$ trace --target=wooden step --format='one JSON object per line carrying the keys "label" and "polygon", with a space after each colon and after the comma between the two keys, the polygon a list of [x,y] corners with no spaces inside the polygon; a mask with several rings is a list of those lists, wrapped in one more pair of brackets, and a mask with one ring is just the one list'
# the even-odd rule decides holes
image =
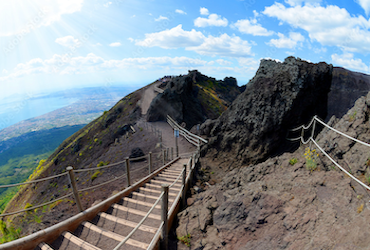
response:
{"label": "wooden step", "polygon": [[[119,224],[122,226],[127,227],[135,228],[137,225],[137,223],[119,218],[106,213],[99,213],[98,216]],[[155,234],[157,230],[156,228],[144,225],[141,225],[139,229],[139,230],[150,233]]]}
{"label": "wooden step", "polygon": [[43,242],[38,245],[39,249],[44,250],[52,250],[54,249],[47,244]]}
{"label": "wooden step", "polygon": [[[116,233],[115,233],[99,227],[91,223],[87,222],[83,222],[82,225],[84,227],[96,233],[98,234],[96,235],[101,235],[113,240],[117,242],[116,243],[115,245],[117,245],[122,241],[126,238],[125,237]],[[126,243],[128,245],[143,249],[147,249],[149,245],[149,244],[144,243],[133,239],[129,239]],[[116,246],[113,247],[109,249],[112,249]]]}
{"label": "wooden step", "polygon": [[[136,192],[132,192],[131,198],[135,199],[149,202],[153,202],[153,205],[159,197],[160,196],[157,196],[145,194],[138,192],[134,191]],[[169,197],[169,201],[173,202],[175,198]]]}
{"label": "wooden step", "polygon": [[[62,235],[67,241],[68,242],[66,248],[64,248],[65,249],[71,249],[96,250],[101,250],[101,249],[77,237],[69,232],[63,232]],[[63,248],[57,248],[59,249],[63,249]],[[73,244],[68,244],[68,243],[72,243]]]}
{"label": "wooden step", "polygon": [[172,180],[178,179],[176,178],[180,175],[175,175],[163,174],[159,174],[158,177],[163,178],[174,179]]}
{"label": "wooden step", "polygon": [[[148,213],[146,212],[145,212],[131,208],[127,208],[127,207],[116,204],[115,203],[112,207],[121,211],[134,214],[139,215],[143,217]],[[149,218],[157,220],[161,220],[161,217],[162,216],[151,213],[148,217]]]}
{"label": "wooden step", "polygon": [[[153,179],[149,182],[153,184],[155,183],[162,184],[167,184],[172,185],[173,181],[167,180],[157,180]],[[172,186],[175,187],[180,188],[181,186],[181,184],[180,183],[176,183]]]}
{"label": "wooden step", "polygon": [[[158,190],[161,190],[161,184],[155,183],[147,183],[146,182],[145,187],[150,188],[154,188]],[[182,189],[177,187],[177,186],[172,186],[169,191],[170,192],[175,192],[177,193]]]}
{"label": "wooden step", "polygon": [[[141,187],[136,191],[144,193],[159,194],[157,195],[161,194],[162,191],[160,190],[147,188],[145,187]],[[173,196],[176,197],[177,195],[177,193],[173,193],[169,192],[169,196]]]}

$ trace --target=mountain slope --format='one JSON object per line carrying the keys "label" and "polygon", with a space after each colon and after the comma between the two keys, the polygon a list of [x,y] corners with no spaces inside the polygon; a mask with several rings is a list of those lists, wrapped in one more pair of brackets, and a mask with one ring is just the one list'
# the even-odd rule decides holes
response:
{"label": "mountain slope", "polygon": [[[84,169],[121,161],[128,157],[136,142],[143,146],[144,153],[146,154],[151,150],[155,154],[154,158],[158,165],[161,161],[159,153],[161,149],[155,149],[158,139],[155,135],[146,133],[138,124],[139,121],[143,123],[144,118],[141,109],[142,99],[146,90],[153,88],[153,84],[157,86],[161,82],[155,82],[128,95],[119,101],[115,106],[71,136],[62,143],[59,146],[51,155],[46,162],[39,166],[34,173],[32,178],[41,178],[65,172],[67,166],[72,166],[77,169]],[[34,205],[49,201],[67,194],[70,190],[67,184],[68,180],[64,177],[27,187],[22,188],[7,206],[4,212],[10,212],[23,209],[28,203]],[[76,206],[71,206],[67,203],[74,203],[72,199],[67,199],[62,203],[57,203],[50,208],[50,213],[55,217],[51,218],[40,214],[40,209],[36,214],[45,218],[49,218],[47,223],[37,224],[31,227],[25,223],[21,215],[12,217],[11,219],[15,225],[21,225],[23,228],[22,233],[27,234],[45,227],[61,219],[65,219],[76,212]],[[115,170],[107,170],[105,174],[94,172],[87,172],[83,173],[78,176],[78,184],[79,188],[84,188],[92,185],[97,175],[98,179],[98,183],[124,173],[124,168],[122,164]],[[120,190],[126,185],[123,183],[109,185],[109,187],[86,194],[82,202],[84,207],[91,206],[95,200],[108,197],[115,190]],[[135,127],[136,132],[125,137],[127,129],[131,126]],[[227,88],[218,92],[227,96]],[[207,101],[213,101],[214,97],[212,95],[207,97]],[[198,95],[198,102],[204,101],[201,95]],[[209,86],[209,91],[215,91],[213,87]],[[101,195],[98,199],[97,192]],[[220,102],[219,97],[216,102]]]}

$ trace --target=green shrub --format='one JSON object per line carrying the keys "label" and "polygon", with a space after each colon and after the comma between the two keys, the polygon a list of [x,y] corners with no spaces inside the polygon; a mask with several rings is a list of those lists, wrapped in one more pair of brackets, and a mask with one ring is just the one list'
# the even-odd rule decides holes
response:
{"label": "green shrub", "polygon": [[306,168],[311,172],[317,169],[317,158],[319,155],[316,151],[315,149],[311,151],[309,147],[307,147],[304,154],[306,161]]}
{"label": "green shrub", "polygon": [[289,160],[289,164],[292,165],[296,164],[298,162],[297,158],[293,158]]}
{"label": "green shrub", "polygon": [[179,241],[189,247],[190,247],[191,243],[191,236],[192,235],[188,234],[187,235],[179,237],[178,238]]}
{"label": "green shrub", "polygon": [[91,181],[94,181],[100,174],[101,176],[101,171],[99,170],[97,170],[91,177]]}

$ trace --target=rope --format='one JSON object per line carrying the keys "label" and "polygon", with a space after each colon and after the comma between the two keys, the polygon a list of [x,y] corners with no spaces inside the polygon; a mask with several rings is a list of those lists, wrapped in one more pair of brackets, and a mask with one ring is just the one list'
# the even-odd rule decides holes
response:
{"label": "rope", "polygon": [[163,191],[161,194],[153,205],[145,216],[131,232],[127,235],[125,239],[118,244],[113,250],[119,250],[129,239],[137,230],[143,223],[148,217],[161,200],[164,194]]}
{"label": "rope", "polygon": [[351,139],[365,146],[370,147],[370,144],[363,142],[357,139],[345,134],[344,133],[337,130],[331,127],[320,120],[316,118],[317,121],[326,127],[336,132],[341,135],[345,136],[346,138]]}
{"label": "rope", "polygon": [[3,214],[0,215],[0,218],[3,217],[16,214],[32,210],[48,205],[60,200],[62,200],[72,195],[72,193],[70,193],[60,198],[43,204],[35,206],[33,206],[27,209],[24,209],[19,211]]}
{"label": "rope", "polygon": [[310,128],[313,122],[316,118],[317,116],[315,115],[312,119],[310,123],[306,126],[302,125],[296,128],[289,130],[292,132],[297,131],[303,128],[304,129],[306,130],[307,128],[308,130],[309,126]]}
{"label": "rope", "polygon": [[150,155],[146,155],[144,156],[143,156],[135,158],[129,158],[130,161],[134,161],[144,159],[148,157]]}
{"label": "rope", "polygon": [[152,239],[152,240],[147,249],[150,250],[152,250],[153,249],[155,244],[157,243],[156,241],[159,237],[160,232],[161,233],[163,225],[164,227],[164,222],[162,221],[159,227],[159,228],[156,233]]}
{"label": "rope", "polygon": [[177,178],[169,187],[170,188],[175,185],[183,174],[184,173],[184,169],[183,169]]}
{"label": "rope", "polygon": [[7,188],[17,186],[23,185],[36,183],[48,180],[55,178],[56,178],[69,174],[66,172],[64,173],[63,173],[56,175],[40,179],[32,181],[21,183],[5,185],[1,185],[0,188]]}
{"label": "rope", "polygon": [[325,156],[331,161],[339,168],[348,175],[354,180],[361,185],[367,189],[370,190],[370,187],[369,187],[356,178],[351,174],[343,168],[328,155],[317,143],[315,140],[312,140],[312,141]]}
{"label": "rope", "polygon": [[110,183],[122,178],[126,176],[126,174],[122,175],[118,177],[115,177],[115,178],[106,182],[104,182],[100,184],[98,184],[94,186],[86,188],[79,190],[78,191],[78,192],[82,192],[97,188]]}
{"label": "rope", "polygon": [[86,171],[98,170],[107,168],[119,165],[120,164],[125,163],[125,159],[124,161],[122,161],[115,163],[104,166],[99,167],[91,168],[84,169],[74,170],[75,173],[88,172]]}

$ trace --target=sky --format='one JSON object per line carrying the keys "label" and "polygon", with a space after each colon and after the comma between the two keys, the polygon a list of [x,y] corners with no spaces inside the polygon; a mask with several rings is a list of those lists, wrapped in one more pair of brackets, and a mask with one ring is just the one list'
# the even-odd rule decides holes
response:
{"label": "sky", "polygon": [[219,79],[230,76],[236,77],[239,85],[246,84],[255,74],[261,59],[271,59],[282,61],[290,55],[315,63],[323,61],[352,70],[370,74],[369,54],[370,50],[370,0],[278,0],[274,1],[240,0],[207,0],[201,1],[185,0],[17,0],[0,2],[0,100],[12,98],[16,94],[31,97],[38,93],[80,87],[121,85],[142,87],[165,75],[187,74],[188,70],[196,69],[206,75]]}

